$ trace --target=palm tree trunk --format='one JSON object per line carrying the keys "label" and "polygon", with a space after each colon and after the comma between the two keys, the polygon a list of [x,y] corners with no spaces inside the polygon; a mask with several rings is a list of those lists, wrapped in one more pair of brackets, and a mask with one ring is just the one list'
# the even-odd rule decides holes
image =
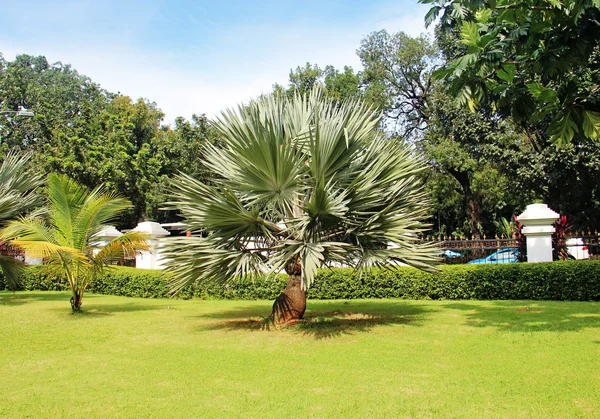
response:
{"label": "palm tree trunk", "polygon": [[278,296],[273,305],[271,317],[272,321],[276,324],[287,324],[296,322],[302,320],[304,314],[306,309],[306,292],[301,285],[301,266],[299,260],[289,264],[286,268],[286,272],[289,276],[288,282],[283,292]]}
{"label": "palm tree trunk", "polygon": [[73,314],[74,313],[79,313],[83,310],[81,310],[82,303],[83,293],[84,292],[76,290],[78,291],[73,291],[73,295],[70,300],[71,305]]}
{"label": "palm tree trunk", "polygon": [[274,323],[279,324],[287,324],[296,322],[302,320],[306,307],[306,291],[301,288],[301,276],[297,275],[290,275],[288,281],[287,285],[283,292],[278,296],[273,305],[271,317]]}

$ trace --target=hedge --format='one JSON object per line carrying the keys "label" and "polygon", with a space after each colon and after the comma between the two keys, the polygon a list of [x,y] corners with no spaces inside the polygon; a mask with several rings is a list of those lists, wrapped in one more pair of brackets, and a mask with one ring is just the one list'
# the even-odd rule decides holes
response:
{"label": "hedge", "polygon": [[[582,261],[560,261],[536,264],[522,263],[498,265],[456,265],[444,266],[436,273],[429,273],[410,268],[376,269],[361,275],[348,268],[322,269],[308,293],[308,298],[317,299],[396,298],[412,299],[551,300],[600,301],[600,261]],[[159,271],[120,267],[106,269],[104,274],[88,288],[93,293],[149,298],[168,298],[167,278]],[[224,286],[189,287],[182,291],[178,298],[253,299],[274,299],[285,286],[287,275],[276,275],[269,277],[259,277],[253,282],[247,280],[233,281]],[[22,286],[27,290],[66,290],[69,286],[59,278],[45,278],[39,268],[29,268]],[[0,278],[0,290],[5,287]]]}

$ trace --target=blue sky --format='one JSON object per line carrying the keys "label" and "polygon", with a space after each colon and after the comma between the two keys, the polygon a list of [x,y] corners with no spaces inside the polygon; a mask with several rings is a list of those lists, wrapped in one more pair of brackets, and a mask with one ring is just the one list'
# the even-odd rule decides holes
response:
{"label": "blue sky", "polygon": [[83,0],[30,0],[5,2],[0,19],[0,50],[9,61],[17,54],[45,55],[50,62],[61,61],[69,64],[107,89],[137,98],[144,97],[156,102],[166,115],[166,123],[178,116],[188,117],[194,113],[205,113],[211,117],[223,109],[270,91],[274,83],[286,83],[290,69],[311,62],[323,67],[330,64],[340,68],[347,64],[358,70],[360,65],[356,52],[362,38],[376,30],[385,29],[391,32],[404,31],[414,36],[425,31],[423,17],[427,9],[415,0],[377,1],[187,1],[147,0],[143,1]]}

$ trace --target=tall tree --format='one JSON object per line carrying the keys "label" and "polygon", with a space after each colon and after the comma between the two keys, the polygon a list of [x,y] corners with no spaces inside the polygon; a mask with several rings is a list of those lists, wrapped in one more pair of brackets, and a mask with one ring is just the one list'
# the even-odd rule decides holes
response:
{"label": "tall tree", "polygon": [[[447,226],[445,233],[452,233],[477,235],[494,233],[495,228],[494,221],[502,217],[511,218],[515,209],[522,207],[530,200],[534,199],[533,194],[525,192],[515,193],[511,185],[511,178],[504,173],[501,160],[492,158],[498,150],[503,150],[512,145],[516,138],[510,127],[486,117],[481,112],[473,113],[457,106],[452,99],[438,88],[430,99],[431,106],[427,129],[416,145],[428,159],[436,174],[428,179],[427,189],[431,192],[435,202],[432,213],[435,224]],[[448,208],[442,211],[449,203],[457,202],[452,190],[457,190],[461,199],[462,211],[458,212],[454,209]],[[444,174],[448,175],[461,187],[453,188],[450,181],[444,178]],[[448,209],[450,213],[442,217]]]}
{"label": "tall tree", "polygon": [[209,147],[204,159],[215,175],[213,182],[199,181],[183,174],[175,182],[171,207],[181,210],[194,237],[173,238],[169,252],[172,290],[176,292],[194,281],[222,283],[257,272],[285,270],[290,275],[286,288],[274,303],[272,317],[275,322],[287,322],[302,319],[306,305],[306,290],[314,281],[318,268],[330,262],[341,262],[351,266],[366,267],[376,264],[403,262],[427,269],[436,257],[432,249],[419,246],[415,236],[425,228],[422,222],[426,212],[426,199],[417,176],[422,167],[401,144],[373,135],[379,121],[377,113],[354,101],[337,102],[325,98],[321,90],[314,90],[309,97],[296,95],[289,101],[280,95],[269,96],[233,111],[227,111],[215,124],[224,147]]}
{"label": "tall tree", "polygon": [[600,69],[597,64],[600,51],[600,5],[597,0],[418,0],[432,6],[426,18],[429,24],[441,14],[442,30],[460,29],[460,38],[466,49],[437,74],[450,81],[454,93],[462,103],[473,109],[483,104],[499,110],[501,115],[509,116],[517,123],[527,122],[535,125],[543,121],[553,143],[560,145],[570,142],[576,137],[596,140],[600,138]]}
{"label": "tall tree", "polygon": [[600,120],[600,65],[600,32],[598,24],[600,13],[597,2],[584,0],[562,1],[518,1],[501,0],[495,1],[468,1],[432,2],[429,19],[441,16],[441,24],[436,31],[447,52],[448,64],[439,73],[463,106],[494,111],[493,118],[512,122],[516,140],[495,149],[489,149],[488,160],[497,162],[514,187],[526,196],[534,195],[562,213],[577,227],[594,228],[600,220],[600,190],[598,186],[599,172],[596,156],[599,152],[598,131]]}
{"label": "tall tree", "polygon": [[362,40],[360,48],[357,52],[365,69],[363,75],[367,97],[371,103],[377,104],[382,110],[388,122],[388,127],[404,136],[418,135],[415,130],[423,129],[429,116],[430,108],[429,101],[433,88],[431,72],[440,65],[439,51],[431,40],[424,36],[413,38],[403,32],[391,34],[384,30],[372,33]]}
{"label": "tall tree", "polygon": [[[434,225],[448,233],[468,234],[477,236],[494,228],[490,218],[495,218],[497,211],[511,211],[511,201],[506,193],[502,193],[495,185],[505,183],[505,177],[499,173],[494,163],[486,162],[485,148],[499,140],[497,124],[484,111],[474,114],[461,110],[450,97],[444,94],[441,84],[433,79],[433,72],[452,51],[450,47],[457,45],[451,39],[446,41],[444,50],[439,50],[439,45],[424,36],[413,38],[403,33],[389,34],[384,30],[370,35],[363,40],[358,53],[365,68],[365,92],[372,95],[378,92],[388,122],[386,132],[410,138],[415,147],[424,155],[433,171],[423,173],[427,183],[427,189],[436,199],[430,210]],[[491,195],[491,189],[500,193]],[[457,200],[457,194],[463,198]]]}

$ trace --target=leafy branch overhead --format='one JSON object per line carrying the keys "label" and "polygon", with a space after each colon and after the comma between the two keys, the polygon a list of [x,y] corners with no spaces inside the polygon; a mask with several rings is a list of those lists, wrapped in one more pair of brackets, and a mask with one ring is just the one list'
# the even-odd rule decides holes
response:
{"label": "leafy branch overhead", "polygon": [[419,0],[432,6],[425,18],[428,25],[439,19],[442,31],[458,27],[461,41],[466,47],[465,51],[436,73],[436,77],[448,81],[452,92],[463,106],[467,106],[473,110],[481,106],[488,106],[519,123],[525,122],[533,124],[543,121],[548,125],[547,132],[557,147],[570,142],[576,137],[598,140],[600,133],[600,0],[471,0]]}

